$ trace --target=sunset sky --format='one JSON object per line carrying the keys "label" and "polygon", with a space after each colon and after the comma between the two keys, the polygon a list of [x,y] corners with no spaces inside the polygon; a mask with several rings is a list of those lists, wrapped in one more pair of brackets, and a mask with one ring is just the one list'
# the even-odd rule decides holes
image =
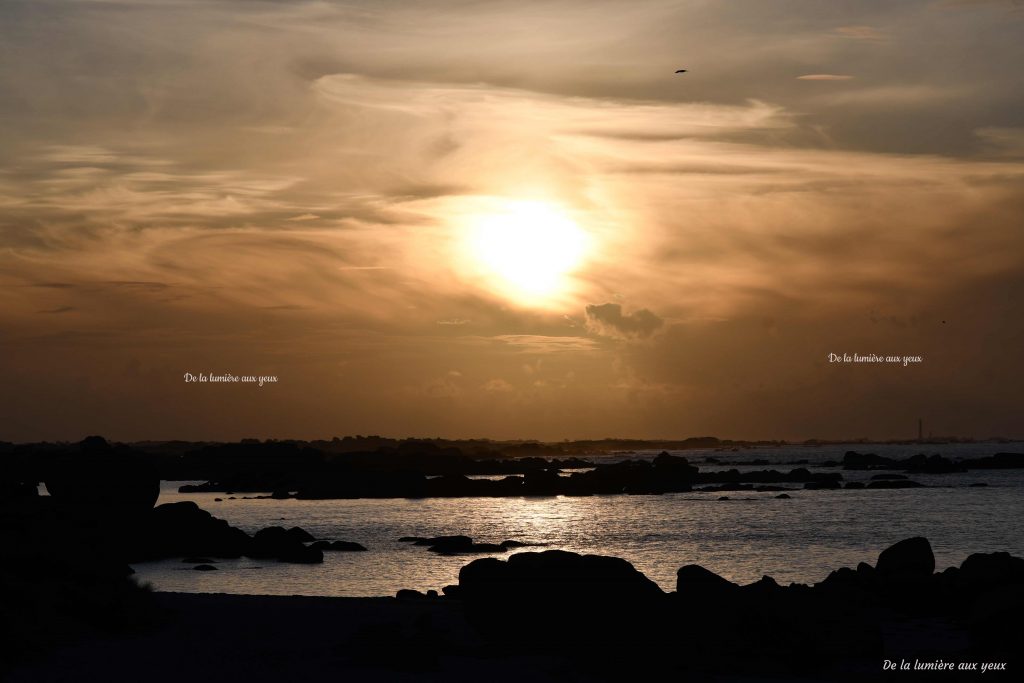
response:
{"label": "sunset sky", "polygon": [[[605,437],[880,438],[915,436],[919,416],[935,435],[1024,436],[1024,3],[1008,1],[529,1],[348,2],[3,0],[0,17],[0,440],[79,439],[94,432],[115,439],[326,438],[348,434],[556,439]],[[924,362],[912,366],[828,364],[827,353],[921,355]],[[185,384],[185,372],[279,376],[273,385]]]}

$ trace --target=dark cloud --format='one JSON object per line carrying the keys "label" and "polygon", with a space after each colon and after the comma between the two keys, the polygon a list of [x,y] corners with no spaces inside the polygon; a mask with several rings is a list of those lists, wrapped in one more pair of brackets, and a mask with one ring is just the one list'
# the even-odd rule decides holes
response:
{"label": "dark cloud", "polygon": [[648,309],[640,309],[627,315],[623,314],[621,304],[609,303],[597,305],[587,305],[586,312],[589,327],[597,333],[605,336],[624,337],[648,337],[663,325],[663,320]]}

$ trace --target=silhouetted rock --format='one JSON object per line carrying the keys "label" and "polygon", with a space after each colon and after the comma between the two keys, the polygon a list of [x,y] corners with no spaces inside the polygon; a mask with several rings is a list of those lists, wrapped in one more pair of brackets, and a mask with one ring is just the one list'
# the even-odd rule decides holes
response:
{"label": "silhouetted rock", "polygon": [[251,538],[244,532],[231,526],[225,521],[214,517],[189,500],[158,506],[142,517],[136,530],[129,536],[121,540],[130,561],[138,561],[171,557],[239,557],[248,551]]}
{"label": "silhouetted rock", "polygon": [[546,543],[538,543],[526,542],[515,540],[506,540],[498,544],[502,547],[507,549],[511,548],[534,547],[539,547],[549,545]]}
{"label": "silhouetted rock", "polygon": [[992,587],[1013,583],[1019,583],[1024,584],[1024,559],[1014,557],[1005,551],[994,553],[977,553],[969,556],[961,563],[959,577],[962,582],[969,585]]}
{"label": "silhouetted rock", "polygon": [[900,462],[900,467],[909,472],[937,473],[966,472],[968,468],[962,463],[955,463],[945,457],[935,454],[928,456],[924,454],[918,454]]}
{"label": "silhouetted rock", "polygon": [[564,486],[559,470],[555,469],[530,470],[524,474],[522,485],[522,494],[529,496],[552,496],[564,492]]}
{"label": "silhouetted rock", "polygon": [[[550,645],[568,642],[604,642],[643,639],[660,620],[655,618],[657,610],[664,607],[664,592],[623,559],[550,550],[542,552],[526,552],[513,555],[506,561],[490,558],[476,560],[460,569],[458,595],[465,605],[469,616],[485,635],[496,638]],[[631,624],[627,632],[612,625]]]}
{"label": "silhouetted rock", "polygon": [[776,581],[771,577],[766,575],[756,582],[738,587],[742,596],[746,599],[751,599],[762,600],[770,596],[777,594],[782,589]]}
{"label": "silhouetted rock", "polygon": [[784,493],[782,493],[774,497],[777,499],[783,499],[783,500],[787,499],[791,499],[791,495]]}
{"label": "silhouetted rock", "polygon": [[396,598],[400,600],[425,600],[428,596],[419,591],[410,589],[401,589],[397,591]]}
{"label": "silhouetted rock", "polygon": [[150,462],[125,447],[113,447],[100,437],[92,436],[80,442],[77,452],[69,452],[57,456],[49,466],[45,481],[46,490],[60,504],[77,506],[85,514],[99,514],[117,516],[141,514],[153,507],[159,495],[160,480],[155,468]]}
{"label": "silhouetted rock", "polygon": [[842,468],[848,470],[856,470],[875,469],[890,468],[895,464],[892,459],[872,454],[862,454],[855,451],[846,452],[842,461]]}
{"label": "silhouetted rock", "polygon": [[493,553],[505,552],[508,548],[498,544],[474,542],[471,538],[463,536],[454,536],[452,537],[443,537],[435,540],[435,542],[429,545],[428,550],[435,553],[444,554]]}
{"label": "silhouetted rock", "polygon": [[729,594],[738,589],[738,585],[699,565],[693,564],[681,567],[677,572],[676,593],[682,600],[703,599],[716,599]]}
{"label": "silhouetted rock", "polygon": [[330,544],[329,550],[339,552],[358,552],[367,551],[367,548],[361,544],[355,542],[345,541],[335,541]]}
{"label": "silhouetted rock", "polygon": [[962,463],[972,469],[1011,469],[1024,468],[1024,453],[1012,453],[1002,452],[989,457],[969,460]]}
{"label": "silhouetted rock", "polygon": [[314,537],[302,528],[296,526],[288,529],[287,533],[290,538],[299,542],[306,542],[315,541]]}
{"label": "silhouetted rock", "polygon": [[452,546],[467,545],[472,543],[472,538],[465,535],[447,535],[427,538],[405,537],[408,538],[417,538],[412,542],[418,546],[442,546],[447,545]]}
{"label": "silhouetted rock", "polygon": [[[86,510],[75,496],[59,501],[50,496],[15,495],[0,497],[0,664],[0,679],[7,680],[8,668],[23,658],[39,658],[47,662],[49,649],[84,639],[99,640],[110,634],[140,631],[158,623],[159,615],[149,590],[138,585],[129,577],[134,572],[127,564],[122,539],[130,537],[131,526],[115,514],[116,510],[125,511],[131,524],[137,523],[136,515],[145,516],[132,506]],[[0,467],[6,466],[5,454],[0,452]]]}
{"label": "silhouetted rock", "polygon": [[[956,473],[980,469],[1024,468],[1024,454],[998,453],[989,457],[962,460],[956,462],[937,454],[928,455],[920,453],[905,459],[894,459],[871,454],[862,454],[852,451],[845,453],[842,465],[845,470],[902,470],[913,473]],[[890,479],[899,475],[889,475]]]}
{"label": "silhouetted rock", "polygon": [[309,547],[323,551],[348,552],[354,552],[365,551],[368,549],[359,543],[346,541],[324,541],[313,542]]}
{"label": "silhouetted rock", "polygon": [[193,567],[193,570],[200,571],[215,571],[219,569],[212,565],[208,564],[201,564]]}
{"label": "silhouetted rock", "polygon": [[273,558],[281,561],[295,563],[319,563],[324,561],[322,551],[316,548],[306,546],[298,539],[300,535],[278,526],[263,528],[254,534],[250,548],[246,553],[249,557],[260,558]]}
{"label": "silhouetted rock", "polygon": [[871,481],[867,486],[868,489],[898,489],[917,488],[924,487],[925,485],[915,481],[909,480],[880,480],[876,481]]}
{"label": "silhouetted rock", "polygon": [[399,542],[408,542],[418,546],[425,546],[429,551],[445,555],[485,553],[501,553],[513,548],[548,545],[543,543],[532,543],[515,540],[507,540],[497,543],[478,542],[466,535],[446,535],[435,537],[429,537],[407,536],[399,538]]}
{"label": "silhouetted rock", "polygon": [[876,571],[883,577],[905,576],[910,577],[926,577],[931,575],[935,568],[935,559],[929,542],[924,537],[913,537],[901,541],[882,551],[876,563]]}

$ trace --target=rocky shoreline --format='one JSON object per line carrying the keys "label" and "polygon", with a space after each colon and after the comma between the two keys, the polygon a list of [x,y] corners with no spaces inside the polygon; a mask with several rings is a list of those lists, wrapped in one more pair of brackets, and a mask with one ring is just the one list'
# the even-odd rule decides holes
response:
{"label": "rocky shoreline", "polygon": [[[493,451],[466,453],[457,448],[412,441],[374,451],[333,453],[282,441],[211,445],[177,455],[154,455],[126,445],[108,443],[100,437],[90,437],[79,444],[37,452],[30,447],[7,454],[5,471],[0,472],[0,487],[28,492],[43,480],[51,492],[73,496],[83,477],[92,481],[94,498],[116,490],[134,482],[144,470],[151,480],[200,480],[204,483],[181,485],[182,493],[260,493],[267,497],[308,499],[544,496],[643,495],[697,491],[787,491],[795,489],[885,489],[922,487],[926,484],[908,476],[1024,468],[1024,453],[1002,453],[970,459],[956,459],[920,453],[902,460],[849,450],[841,460],[819,463],[813,472],[806,460],[793,460],[791,469],[772,469],[766,459],[754,459],[725,470],[718,456],[706,456],[701,465],[666,451],[651,459],[628,459],[616,462],[596,462],[576,457],[496,457]],[[847,480],[843,472],[875,471],[869,481]]]}
{"label": "rocky shoreline", "polygon": [[[652,676],[663,671],[693,679],[735,680],[870,680],[886,674],[884,662],[947,661],[1004,664],[987,670],[990,677],[1016,673],[1024,607],[1024,560],[1001,552],[971,554],[958,565],[936,572],[931,544],[917,536],[888,547],[873,561],[834,570],[820,583],[781,585],[768,576],[747,585],[736,584],[695,563],[678,568],[674,590],[665,590],[621,558],[531,548],[545,539],[477,539],[461,534],[396,539],[441,555],[484,555],[462,566],[457,583],[422,592],[401,588],[393,599],[293,599],[264,596],[190,596],[153,593],[132,580],[129,562],[176,558],[200,571],[217,571],[218,558],[250,557],[298,564],[323,562],[324,552],[365,552],[371,559],[375,550],[341,539],[318,539],[299,527],[266,527],[250,535],[188,501],[155,506],[160,485],[154,471],[114,450],[93,444],[96,450],[49,473],[50,496],[38,496],[32,486],[4,489],[0,504],[0,594],[4,599],[0,615],[1,673],[16,681],[81,680],[235,680],[241,671],[248,680],[298,680],[340,673],[384,679],[498,679],[515,669],[518,680],[607,680]],[[665,455],[642,465],[629,461],[580,473],[591,483],[618,487],[627,479],[632,493],[662,481],[687,483],[699,472],[684,459]],[[152,663],[168,652],[187,652],[204,668],[153,670]],[[851,459],[849,465],[888,468],[893,464]],[[891,473],[872,482],[905,482]]]}
{"label": "rocky shoreline", "polygon": [[[958,566],[937,573],[928,540],[915,536],[885,549],[873,563],[838,569],[820,583],[780,585],[767,576],[749,585],[737,585],[694,563],[678,569],[675,591],[664,591],[623,559],[553,550],[518,552],[504,559],[478,558],[462,567],[457,584],[427,593],[400,589],[395,598],[313,598],[145,593],[148,617],[119,634],[108,629],[35,653],[7,671],[9,681],[138,680],[142,670],[153,681],[308,680],[334,674],[378,680],[623,680],[671,674],[693,680],[737,681],[770,680],[865,681],[885,677],[885,662],[987,663],[987,676],[1016,676],[1024,599],[1024,560],[1003,553],[972,554]],[[150,670],[151,663],[165,652],[188,652],[187,669]],[[979,671],[950,671],[944,680],[973,680]]]}

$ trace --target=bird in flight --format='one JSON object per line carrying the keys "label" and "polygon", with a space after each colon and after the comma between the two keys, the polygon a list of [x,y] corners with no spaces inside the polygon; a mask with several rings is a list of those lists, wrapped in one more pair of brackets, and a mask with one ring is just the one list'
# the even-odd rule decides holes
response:
{"label": "bird in flight", "polygon": [[680,69],[675,71],[676,74],[683,73],[684,73],[688,70],[684,69]]}

